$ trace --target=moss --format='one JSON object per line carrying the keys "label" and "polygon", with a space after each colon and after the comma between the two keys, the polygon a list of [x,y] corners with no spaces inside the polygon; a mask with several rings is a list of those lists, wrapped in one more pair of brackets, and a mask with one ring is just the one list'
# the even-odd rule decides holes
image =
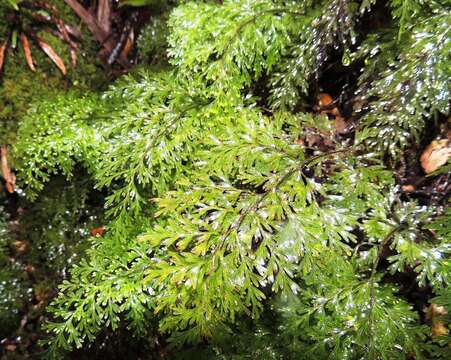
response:
{"label": "moss", "polygon": [[[65,64],[68,71],[67,76],[63,76],[47,55],[41,50],[35,42],[30,39],[31,51],[37,70],[33,72],[27,67],[22,46],[18,43],[16,49],[9,48],[6,54],[6,58],[3,70],[0,76],[0,143],[13,144],[16,140],[16,133],[19,123],[28,110],[31,102],[39,102],[57,93],[72,88],[82,91],[89,89],[93,90],[105,88],[109,80],[97,57],[98,45],[88,31],[84,28],[77,53],[77,65],[74,69],[70,64],[69,47],[58,38],[41,28],[36,34],[50,45],[61,58]],[[12,26],[8,19],[11,19],[11,10],[0,7],[0,19],[5,19],[0,21],[0,41],[4,41],[10,38]],[[57,6],[63,19],[70,24],[78,24],[79,20],[73,12],[61,1],[55,1],[53,5]],[[24,11],[20,17],[20,22],[14,28],[29,27],[28,21]]]}

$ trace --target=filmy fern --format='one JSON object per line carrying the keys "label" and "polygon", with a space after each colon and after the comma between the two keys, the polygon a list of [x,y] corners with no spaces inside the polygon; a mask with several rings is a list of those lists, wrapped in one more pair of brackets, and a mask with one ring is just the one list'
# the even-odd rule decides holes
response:
{"label": "filmy fern", "polygon": [[[402,203],[391,173],[382,163],[387,151],[395,158],[424,129],[424,120],[436,113],[448,113],[449,11],[441,5],[413,26],[401,28],[405,44],[381,43],[381,49],[395,49],[400,53],[381,58],[367,47],[377,36],[371,38],[358,49],[356,24],[375,1],[365,1],[358,5],[345,0],[291,2],[262,0],[231,0],[222,2],[187,2],[177,7],[169,17],[169,56],[173,69],[150,71],[122,78],[101,97],[94,95],[77,98],[69,96],[34,108],[23,123],[16,153],[22,162],[21,179],[31,197],[57,171],[69,176],[76,162],[87,168],[99,187],[107,190],[110,221],[106,237],[94,239],[87,258],[73,268],[71,279],[63,283],[50,311],[56,319],[46,327],[54,336],[51,349],[79,347],[107,325],[114,329],[123,318],[142,335],[155,324],[144,320],[152,312],[161,332],[170,334],[174,344],[196,343],[232,332],[234,326],[248,316],[258,322],[270,300],[285,320],[281,335],[294,340],[290,355],[308,354],[321,358],[403,358],[407,352],[419,357],[431,350],[425,339],[430,328],[420,325],[418,313],[398,294],[399,286],[386,280],[380,263],[384,250],[394,253],[388,257],[393,273],[410,267],[418,273],[419,284],[431,284],[438,295],[449,280],[449,231],[426,232],[433,215],[443,209],[425,209],[414,203]],[[360,84],[369,103],[361,120],[358,143],[338,138],[326,115],[295,112],[302,93],[306,98],[328,62],[347,67],[352,59],[367,58]],[[313,148],[301,141],[307,133],[322,139],[323,145]],[[256,82],[263,82],[269,96],[254,90]],[[398,1],[393,1],[394,19],[398,19]],[[387,70],[382,64],[388,57],[392,62]],[[269,109],[258,106],[267,99]],[[443,219],[431,224],[439,229]]]}

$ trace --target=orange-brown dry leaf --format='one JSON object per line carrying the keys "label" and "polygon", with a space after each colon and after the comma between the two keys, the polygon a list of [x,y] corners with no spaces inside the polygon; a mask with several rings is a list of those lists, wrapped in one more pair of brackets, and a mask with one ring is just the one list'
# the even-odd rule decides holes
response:
{"label": "orange-brown dry leaf", "polygon": [[106,231],[105,227],[101,226],[102,227],[92,228],[90,232],[92,236],[103,236],[103,235]]}
{"label": "orange-brown dry leaf", "polygon": [[71,47],[70,50],[71,65],[75,68],[77,64],[77,54],[76,49]]}
{"label": "orange-brown dry leaf", "polygon": [[36,71],[31,53],[30,45],[27,36],[23,33],[21,33],[20,38],[24,51],[25,57],[27,64],[32,71]]}
{"label": "orange-brown dry leaf", "polygon": [[76,54],[77,45],[71,40],[68,29],[67,29],[66,25],[62,19],[56,19],[57,25],[57,27],[59,31],[59,36],[69,45],[70,49],[70,53],[71,65],[76,68],[77,60],[77,52]]}
{"label": "orange-brown dry leaf", "polygon": [[448,334],[449,333],[449,329],[445,326],[443,322],[439,321],[436,321],[432,326],[432,335],[435,336],[443,336]]}
{"label": "orange-brown dry leaf", "polygon": [[7,42],[3,42],[0,46],[0,73],[1,71],[4,63],[5,53],[7,46]]}
{"label": "orange-brown dry leaf", "polygon": [[449,334],[449,329],[445,325],[440,319],[439,317],[447,314],[447,310],[443,306],[439,306],[433,303],[426,309],[426,319],[432,322],[431,330],[433,336],[441,336]]}
{"label": "orange-brown dry leaf", "polygon": [[15,241],[14,241],[12,245],[13,245],[14,249],[17,252],[15,253],[21,254],[25,252],[27,250],[28,246],[27,242],[22,240],[17,240]]}
{"label": "orange-brown dry leaf", "polygon": [[8,157],[8,151],[6,146],[2,145],[0,148],[0,166],[2,175],[6,183],[6,188],[9,193],[15,192],[14,191],[14,190],[16,179],[15,175],[12,172],[9,167],[8,162],[7,155]]}
{"label": "orange-brown dry leaf", "polygon": [[412,192],[416,190],[416,186],[411,184],[405,184],[407,185],[402,185],[401,188],[403,191],[408,192]]}
{"label": "orange-brown dry leaf", "polygon": [[433,322],[437,316],[442,316],[447,314],[448,313],[445,307],[437,305],[438,304],[431,303],[431,305],[425,309],[426,317],[426,319],[431,321]]}
{"label": "orange-brown dry leaf", "polygon": [[[13,193],[15,189],[14,187],[14,183],[11,182],[7,182],[6,185],[6,189],[8,193]],[[14,177],[14,181],[15,183],[15,175],[13,175]]]}
{"label": "orange-brown dry leaf", "polygon": [[[86,24],[86,25],[93,35],[96,40],[101,43],[103,48],[100,52],[100,57],[105,58],[111,53],[115,46],[115,41],[114,37],[111,37],[109,33],[106,33],[103,29],[98,23],[96,17],[77,0],[65,0],[65,2],[80,18],[82,22]],[[129,66],[129,62],[121,55],[118,60],[118,61],[122,66],[127,67]]]}
{"label": "orange-brown dry leaf", "polygon": [[[327,93],[320,93],[318,97],[318,104],[322,114],[324,114],[328,113],[334,116],[340,116],[340,112],[337,107],[329,108],[327,107],[331,107],[333,103],[333,98]],[[327,109],[322,109],[325,108]]]}
{"label": "orange-brown dry leaf", "polygon": [[434,321],[435,317],[438,315],[445,315],[448,313],[445,308],[444,306],[441,306],[433,303],[427,307],[424,311],[426,312],[426,320]]}
{"label": "orange-brown dry leaf", "polygon": [[8,343],[10,344],[6,344],[4,347],[5,350],[11,352],[15,352],[17,347],[18,346],[12,343]]}
{"label": "orange-brown dry leaf", "polygon": [[299,138],[296,140],[295,141],[296,144],[304,147],[306,144],[305,145],[305,140],[301,138]]}
{"label": "orange-brown dry leaf", "polygon": [[132,28],[129,35],[127,38],[126,42],[122,51],[121,54],[124,58],[128,58],[128,56],[130,52],[133,48],[134,44],[134,32]]}
{"label": "orange-brown dry leaf", "polygon": [[320,107],[325,107],[331,105],[333,102],[333,98],[327,93],[320,93],[318,96],[318,102]]}
{"label": "orange-brown dry leaf", "polygon": [[53,49],[53,48],[42,40],[42,39],[38,38],[37,40],[39,45],[41,48],[46,54],[55,64],[59,69],[63,75],[67,75],[67,71],[63,61]]}
{"label": "orange-brown dry leaf", "polygon": [[431,173],[439,169],[442,165],[446,164],[448,160],[451,155],[451,150],[450,141],[446,139],[440,140],[435,140],[430,143],[423,152],[420,157],[420,162],[423,169],[426,174]]}

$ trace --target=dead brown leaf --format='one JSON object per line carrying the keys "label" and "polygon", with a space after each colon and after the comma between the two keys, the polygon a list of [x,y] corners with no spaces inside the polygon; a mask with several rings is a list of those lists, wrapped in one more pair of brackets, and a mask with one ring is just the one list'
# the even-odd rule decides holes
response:
{"label": "dead brown leaf", "polygon": [[444,323],[440,321],[436,321],[432,326],[432,335],[436,337],[437,336],[443,336],[448,334],[449,330],[444,324]]}
{"label": "dead brown leaf", "polygon": [[442,165],[446,164],[451,155],[451,142],[447,139],[443,139],[441,140],[435,140],[430,143],[423,152],[420,157],[420,162],[423,169],[426,174],[431,173],[439,169]]}
{"label": "dead brown leaf", "polygon": [[318,96],[318,107],[321,112],[321,114],[330,114],[334,116],[340,116],[340,112],[338,108],[334,105],[334,101],[330,94],[326,93],[320,93]]}
{"label": "dead brown leaf", "polygon": [[9,352],[15,352],[17,347],[18,346],[12,343],[9,343],[4,346],[4,349]]}
{"label": "dead brown leaf", "polygon": [[295,141],[296,144],[302,146],[303,148],[306,144],[305,145],[305,140],[301,138],[299,138],[296,140]]}
{"label": "dead brown leaf", "polygon": [[416,190],[416,186],[411,184],[405,184],[407,185],[402,185],[401,188],[403,191],[408,192],[412,192]]}
{"label": "dead brown leaf", "polygon": [[3,67],[4,61],[5,53],[7,46],[7,42],[3,42],[0,46],[0,72],[1,72]]}
{"label": "dead brown leaf", "polygon": [[447,310],[442,306],[432,303],[426,310],[426,319],[432,322],[431,328],[433,337],[447,335],[449,332],[449,330],[441,320],[440,317],[447,314]]}
{"label": "dead brown leaf", "polygon": [[72,67],[76,67],[77,63],[77,54],[76,49],[71,47],[70,50],[71,63]]}
{"label": "dead brown leaf", "polygon": [[6,188],[9,193],[13,193],[14,191],[15,186],[16,178],[14,174],[10,169],[8,163],[8,151],[7,146],[3,145],[0,148],[0,166],[2,174],[3,177],[6,183]]}
{"label": "dead brown leaf", "polygon": [[54,51],[52,47],[39,38],[37,38],[38,43],[41,48],[46,54],[55,64],[59,69],[63,75],[66,75],[67,73],[66,67],[65,67],[64,63],[57,53]]}
{"label": "dead brown leaf", "polygon": [[23,47],[26,61],[28,66],[32,71],[36,71],[31,53],[30,45],[27,36],[23,33],[20,34],[20,39]]}
{"label": "dead brown leaf", "polygon": [[320,135],[316,134],[308,134],[306,137],[306,141],[309,147],[314,147],[322,143],[323,142],[323,138]]}
{"label": "dead brown leaf", "polygon": [[65,42],[69,45],[70,49],[70,53],[71,63],[72,67],[76,67],[77,61],[77,51],[76,53],[77,48],[77,44],[72,41],[65,25],[64,21],[58,18],[57,22],[57,26],[62,37]]}
{"label": "dead brown leaf", "polygon": [[133,48],[134,44],[134,33],[133,29],[131,29],[123,49],[121,53],[121,56],[128,58],[128,56],[130,52]]}
{"label": "dead brown leaf", "polygon": [[105,227],[101,226],[102,227],[92,228],[90,232],[92,236],[103,236],[103,235],[106,231]]}
{"label": "dead brown leaf", "polygon": [[28,246],[27,242],[22,240],[17,240],[12,243],[12,244],[17,254],[21,254],[25,252],[27,250]]}
{"label": "dead brown leaf", "polygon": [[318,96],[318,102],[320,107],[326,107],[332,104],[333,102],[333,98],[329,95],[331,94],[325,93],[320,93]]}

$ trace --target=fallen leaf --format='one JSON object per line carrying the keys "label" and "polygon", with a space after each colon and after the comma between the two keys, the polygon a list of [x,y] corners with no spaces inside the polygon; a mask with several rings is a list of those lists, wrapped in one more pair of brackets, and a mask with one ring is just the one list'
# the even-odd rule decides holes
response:
{"label": "fallen leaf", "polygon": [[106,231],[105,227],[101,226],[102,227],[92,228],[90,232],[92,236],[103,236],[103,235]]}
{"label": "fallen leaf", "polygon": [[17,253],[20,254],[24,253],[27,249],[28,246],[26,241],[20,240],[15,240],[12,245]]}
{"label": "fallen leaf", "polygon": [[438,305],[434,303],[430,303],[432,304],[424,310],[426,314],[426,319],[432,321],[432,322],[435,320],[436,316],[442,316],[447,314],[447,310],[442,306],[438,306]]}
{"label": "fallen leaf", "polygon": [[77,63],[77,53],[75,48],[71,47],[70,49],[70,53],[71,63],[72,67],[76,67]]}
{"label": "fallen leaf", "polygon": [[127,38],[127,39],[121,54],[123,57],[128,58],[128,56],[130,52],[133,48],[134,44],[134,33],[133,29],[131,29],[128,37]]}
{"label": "fallen leaf", "polygon": [[416,190],[416,186],[411,184],[405,184],[407,185],[402,185],[401,187],[402,191],[407,192],[412,192]]}
{"label": "fallen leaf", "polygon": [[420,157],[420,162],[423,169],[426,174],[432,173],[438,169],[443,165],[447,163],[448,160],[451,155],[451,150],[450,141],[446,139],[440,140],[435,140],[430,143],[423,152]]}
{"label": "fallen leaf", "polygon": [[327,93],[320,93],[318,96],[318,102],[320,107],[326,107],[332,104],[333,102],[333,98]]}
{"label": "fallen leaf", "polygon": [[320,93],[318,96],[318,104],[322,114],[330,114],[334,116],[340,116],[340,112],[337,107],[333,105],[334,101],[332,97],[327,93]]}
{"label": "fallen leaf", "polygon": [[17,351],[16,350],[17,346],[16,345],[11,343],[12,344],[8,344],[4,346],[5,350],[11,352]]}
{"label": "fallen leaf", "polygon": [[52,47],[39,38],[37,38],[38,43],[41,48],[46,54],[55,64],[59,69],[63,75],[67,75],[67,71],[63,61],[53,49]]}
{"label": "fallen leaf", "polygon": [[448,334],[449,330],[444,324],[444,323],[440,321],[436,321],[432,326],[432,335],[435,336],[443,336]]}
{"label": "fallen leaf", "polygon": [[32,71],[36,71],[31,53],[30,45],[27,36],[23,33],[20,34],[20,38],[24,51],[25,57],[27,64]]}
{"label": "fallen leaf", "polygon": [[26,315],[25,314],[21,320],[20,325],[20,329],[23,329],[27,323],[28,321],[28,316]]}
{"label": "fallen leaf", "polygon": [[3,42],[0,46],[0,73],[2,69],[3,68],[5,52],[7,47],[7,42]]}
{"label": "fallen leaf", "polygon": [[62,19],[57,19],[57,26],[61,35],[62,39],[69,45],[70,49],[70,55],[71,63],[72,67],[76,67],[77,61],[77,52],[76,54],[77,47],[76,43],[74,43],[71,39],[64,22]]}
{"label": "fallen leaf", "polygon": [[296,144],[302,146],[303,148],[306,144],[305,145],[305,140],[301,138],[299,138],[296,140],[295,141]]}
{"label": "fallen leaf", "polygon": [[73,26],[66,24],[65,23],[65,27],[68,33],[75,38],[80,39],[81,39],[82,35],[80,30],[77,28]]}
{"label": "fallen leaf", "polygon": [[[6,185],[6,189],[8,193],[13,193],[15,189],[14,186],[15,185],[11,182],[7,182]],[[15,181],[15,175],[13,175],[14,183]]]}
{"label": "fallen leaf", "polygon": [[9,167],[7,158],[8,154],[7,146],[3,145],[0,148],[0,166],[3,177],[6,183],[6,188],[9,193],[13,193],[15,185],[16,179],[15,175],[12,172]]}
{"label": "fallen leaf", "polygon": [[435,306],[435,314],[441,316],[447,315],[448,313],[445,307],[443,306],[437,306],[436,304],[432,304]]}
{"label": "fallen leaf", "polygon": [[425,310],[427,320],[431,321],[432,324],[431,328],[433,336],[441,336],[449,334],[449,329],[445,325],[440,319],[439,317],[447,314],[448,312],[444,306],[439,306],[433,303]]}

